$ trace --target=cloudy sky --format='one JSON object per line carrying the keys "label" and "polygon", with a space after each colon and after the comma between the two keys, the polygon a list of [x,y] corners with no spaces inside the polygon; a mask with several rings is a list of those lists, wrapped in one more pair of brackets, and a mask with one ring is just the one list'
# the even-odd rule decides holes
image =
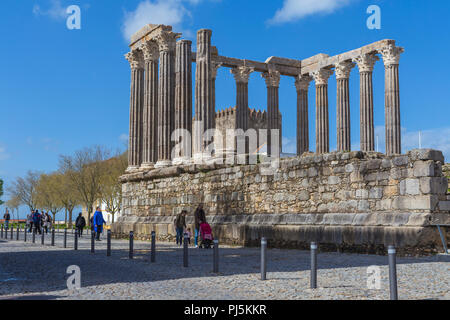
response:
{"label": "cloudy sky", "polygon": [[[213,30],[213,44],[217,46],[221,55],[263,61],[270,56],[304,59],[319,53],[334,55],[383,39],[394,39],[405,48],[400,67],[403,143],[404,151],[418,147],[421,132],[422,147],[441,149],[450,160],[450,112],[447,94],[450,90],[448,55],[450,50],[448,13],[450,8],[450,2],[442,0],[429,1],[355,0],[273,0],[269,1],[207,0],[32,0],[2,0],[0,4],[0,18],[3,46],[0,52],[0,159],[0,176],[8,182],[30,170],[52,171],[57,168],[58,155],[71,153],[76,149],[96,144],[106,145],[114,149],[123,148],[128,132],[129,90],[130,75],[129,66],[123,55],[127,52],[129,36],[147,23],[170,24],[186,38],[195,41],[196,30],[207,27]],[[284,151],[295,153],[296,95],[293,79],[284,77],[280,87],[280,106],[283,116]],[[374,70],[375,121],[380,151],[384,151],[384,68],[380,61]],[[228,69],[222,68],[219,72],[217,82],[217,110],[235,105],[235,83]],[[351,74],[351,104],[352,146],[359,148],[359,78],[356,67]],[[266,92],[264,80],[255,72],[251,77],[249,88],[249,103],[252,108],[266,110]],[[329,88],[331,147],[335,148],[336,113],[336,82],[332,76]],[[69,30],[66,25],[67,16],[66,10],[69,5],[78,5],[81,10],[81,30]],[[381,30],[369,30],[366,25],[368,7],[374,4],[381,8]],[[314,137],[314,88],[310,88],[310,136]],[[311,150],[314,150],[314,138],[311,138]]]}

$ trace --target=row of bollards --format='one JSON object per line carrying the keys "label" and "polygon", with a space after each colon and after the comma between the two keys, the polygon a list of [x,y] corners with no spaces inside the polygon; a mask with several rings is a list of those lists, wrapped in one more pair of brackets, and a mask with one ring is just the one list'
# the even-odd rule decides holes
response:
{"label": "row of bollards", "polygon": [[[397,280],[396,263],[396,251],[394,246],[388,246],[389,268],[390,295],[390,300],[398,300]],[[318,246],[316,242],[311,242],[310,248],[311,256],[311,261],[310,268],[311,266],[310,277],[310,289],[317,289],[317,256]],[[261,280],[266,280],[267,264],[267,258],[266,254],[267,246],[267,240],[263,237],[261,240]]]}

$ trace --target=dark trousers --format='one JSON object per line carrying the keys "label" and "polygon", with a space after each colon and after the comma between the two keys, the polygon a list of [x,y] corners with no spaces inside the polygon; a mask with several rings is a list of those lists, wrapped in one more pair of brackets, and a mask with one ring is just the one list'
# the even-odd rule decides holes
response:
{"label": "dark trousers", "polygon": [[35,229],[36,233],[42,234],[41,233],[41,228],[39,224],[35,224]]}
{"label": "dark trousers", "polygon": [[33,222],[30,222],[29,227],[29,228],[28,232],[31,233],[33,229]]}
{"label": "dark trousers", "polygon": [[96,239],[99,240],[100,240],[100,236],[102,232],[103,228],[101,227],[97,227],[97,232],[95,232],[96,236]]}
{"label": "dark trousers", "polygon": [[83,228],[81,227],[77,227],[77,232],[79,237],[81,237],[83,234]]}
{"label": "dark trousers", "polygon": [[183,227],[177,227],[176,230],[176,244],[182,245],[183,243],[183,231],[184,231]]}

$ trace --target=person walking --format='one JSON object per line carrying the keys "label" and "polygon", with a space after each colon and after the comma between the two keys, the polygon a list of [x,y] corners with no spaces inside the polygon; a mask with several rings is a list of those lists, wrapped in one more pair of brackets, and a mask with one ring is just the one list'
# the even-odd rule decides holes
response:
{"label": "person walking", "polygon": [[198,240],[200,228],[200,222],[206,222],[206,217],[205,213],[203,209],[203,204],[199,204],[194,214],[194,229],[195,227],[194,234],[194,242],[195,248],[198,248]]}
{"label": "person walking", "polygon": [[96,235],[96,239],[97,241],[101,241],[100,238],[100,236],[103,231],[103,226],[106,222],[103,217],[101,208],[99,207],[97,207],[93,217],[94,230]]}
{"label": "person walking", "polygon": [[9,228],[9,226],[11,217],[8,209],[6,209],[6,211],[3,217],[3,219],[5,220],[5,224],[6,232]]}
{"label": "person walking", "polygon": [[34,210],[32,210],[27,216],[27,220],[28,228],[29,226],[28,232],[31,233],[33,228],[33,220]]}
{"label": "person walking", "polygon": [[81,237],[83,233],[83,230],[86,225],[86,221],[84,217],[83,217],[81,212],[80,212],[76,220],[75,224],[77,231],[79,237]]}
{"label": "person walking", "polygon": [[184,210],[179,214],[178,214],[175,220],[176,236],[176,243],[181,246],[183,243],[183,234],[186,227],[185,217],[188,211]]}
{"label": "person walking", "polygon": [[42,215],[42,222],[43,230],[42,230],[44,233],[44,230],[47,235],[48,233],[48,228],[49,218],[50,218],[48,214],[48,211],[47,213],[43,212]]}
{"label": "person walking", "polygon": [[33,215],[33,224],[36,231],[36,233],[37,233],[41,234],[41,225],[42,217],[38,210],[35,210],[35,211]]}

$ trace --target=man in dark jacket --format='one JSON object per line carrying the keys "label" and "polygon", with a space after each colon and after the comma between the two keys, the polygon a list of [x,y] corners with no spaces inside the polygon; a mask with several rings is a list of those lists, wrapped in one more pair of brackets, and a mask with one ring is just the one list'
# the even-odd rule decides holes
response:
{"label": "man in dark jacket", "polygon": [[10,219],[11,219],[8,209],[6,209],[6,211],[3,217],[5,221],[5,227],[7,231],[9,228]]}
{"label": "man in dark jacket", "polygon": [[200,227],[200,223],[202,222],[206,222],[206,218],[205,213],[203,209],[203,204],[199,204],[199,205],[194,214],[194,220],[195,234],[194,238],[195,244],[195,248],[198,248],[198,239]]}
{"label": "man in dark jacket", "polygon": [[41,215],[38,210],[35,210],[34,214],[33,215],[33,224],[36,231],[36,233],[42,234],[41,233],[41,227],[40,229],[41,223]]}
{"label": "man in dark jacket", "polygon": [[84,217],[83,218],[82,213],[79,213],[79,215],[76,220],[75,224],[77,231],[78,236],[81,237],[83,233],[83,230],[86,225],[86,221]]}
{"label": "man in dark jacket", "polygon": [[176,242],[178,246],[179,243],[180,247],[183,243],[183,234],[186,227],[185,217],[188,211],[184,210],[179,214],[178,214],[175,220],[176,236]]}

